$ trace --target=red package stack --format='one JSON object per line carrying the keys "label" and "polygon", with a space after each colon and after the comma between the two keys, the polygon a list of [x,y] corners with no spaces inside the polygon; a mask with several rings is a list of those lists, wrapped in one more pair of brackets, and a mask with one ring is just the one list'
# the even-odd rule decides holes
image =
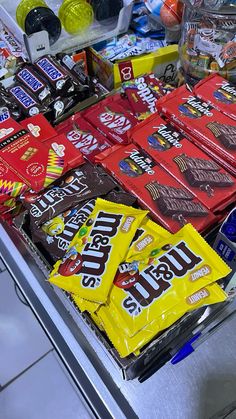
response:
{"label": "red package stack", "polygon": [[181,128],[188,133],[196,144],[202,144],[210,149],[230,165],[236,168],[236,121],[235,121],[214,108],[208,103],[198,98],[188,91],[184,85],[175,91],[164,97],[158,102],[158,109],[177,126]]}
{"label": "red package stack", "polygon": [[230,117],[236,120],[236,87],[226,80],[217,74],[214,74],[199,82],[193,89],[193,93],[201,99],[210,103],[212,103],[215,108],[224,113]]}
{"label": "red package stack", "polygon": [[150,156],[173,176],[211,211],[218,211],[231,203],[235,201],[236,191],[236,179],[229,174],[197,147],[188,140],[188,139],[169,123],[156,114],[152,116],[134,128],[131,133],[132,141],[136,143],[141,149],[146,151]]}
{"label": "red package stack", "polygon": [[87,159],[93,162],[96,155],[112,146],[109,140],[97,130],[87,121],[79,114],[75,114],[74,116],[64,122],[63,122],[56,127],[57,133],[64,134],[69,142],[71,142],[75,148],[79,150]]}
{"label": "red package stack", "polygon": [[109,97],[86,111],[83,112],[83,117],[96,128],[104,135],[114,144],[126,144],[129,142],[128,135],[128,131],[136,125],[138,121],[134,116],[125,110],[110,97]]}
{"label": "red package stack", "polygon": [[176,180],[165,170],[161,167],[157,165],[155,161],[143,151],[133,144],[123,147],[116,146],[111,149],[106,151],[98,156],[100,162],[117,180],[123,187],[131,193],[136,196],[141,206],[151,211],[154,219],[174,234],[181,226],[188,222],[192,223],[198,231],[203,232],[214,223],[216,219],[212,212],[210,211],[182,185]]}

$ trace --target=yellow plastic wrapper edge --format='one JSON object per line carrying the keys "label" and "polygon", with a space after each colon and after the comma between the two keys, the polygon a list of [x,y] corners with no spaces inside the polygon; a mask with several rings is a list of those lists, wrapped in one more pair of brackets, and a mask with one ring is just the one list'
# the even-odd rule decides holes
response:
{"label": "yellow plastic wrapper edge", "polygon": [[184,300],[179,303],[170,310],[166,311],[163,315],[148,324],[136,334],[132,337],[126,336],[123,331],[119,326],[119,325],[111,315],[112,307],[101,306],[97,313],[109,338],[121,357],[125,357],[134,352],[136,356],[140,354],[140,349],[149,342],[158,334],[172,325],[185,314],[190,311],[194,310],[203,306],[217,303],[225,301],[227,299],[227,295],[218,284],[211,284],[189,296]]}

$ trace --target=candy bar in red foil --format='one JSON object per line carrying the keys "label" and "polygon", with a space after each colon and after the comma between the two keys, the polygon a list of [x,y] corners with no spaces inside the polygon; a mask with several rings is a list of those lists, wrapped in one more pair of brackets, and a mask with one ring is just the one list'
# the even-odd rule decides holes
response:
{"label": "candy bar in red foil", "polygon": [[215,211],[234,201],[236,197],[236,179],[227,172],[197,147],[193,144],[178,130],[159,116],[155,114],[134,128],[131,133],[132,141],[138,145],[141,149],[146,151],[153,159],[163,167],[210,210]]}
{"label": "candy bar in red foil", "polygon": [[129,142],[128,137],[128,131],[132,128],[138,123],[137,119],[111,99],[107,98],[83,113],[83,117],[89,122],[103,134],[113,143],[118,144],[126,144]]}
{"label": "candy bar in red foil", "polygon": [[227,160],[232,166],[236,167],[236,121],[235,121],[217,110],[211,105],[195,96],[184,87],[186,86],[182,86],[163,98],[158,103],[158,107],[159,111],[167,116],[176,126],[180,127],[192,136],[193,140],[198,143],[200,142],[209,147],[214,151],[222,158]]}
{"label": "candy bar in red foil", "polygon": [[203,80],[194,86],[193,93],[201,99],[207,102],[212,103],[215,108],[224,113],[236,121],[236,87],[227,80],[226,80],[217,74],[214,74]]}
{"label": "candy bar in red foil", "polygon": [[161,167],[146,153],[133,144],[123,147],[115,147],[102,153],[98,157],[100,162],[117,180],[122,186],[136,197],[143,208],[150,210],[154,219],[174,234],[183,225],[189,222],[193,224],[198,231],[202,232],[212,225],[216,219],[212,212],[211,212],[182,185],[164,169]]}
{"label": "candy bar in red foil", "polygon": [[43,143],[39,141],[14,120],[10,118],[0,124],[0,162],[4,163],[8,168],[12,171],[30,188],[37,192],[48,186],[71,168],[71,161],[73,168],[73,164],[83,161],[82,155],[78,156],[78,151],[74,150],[68,149],[65,143],[66,138],[55,137],[47,143]]}
{"label": "candy bar in red foil", "polygon": [[157,110],[156,104],[158,99],[167,94],[167,91],[164,84],[160,80],[156,78],[154,74],[146,74],[135,79],[122,84],[123,89],[127,97],[134,114],[140,120],[144,119],[151,114],[156,112]]}
{"label": "candy bar in red foil", "polygon": [[21,126],[31,133],[36,139],[43,142],[57,135],[57,131],[52,126],[44,116],[43,114],[39,114],[25,119],[20,122]]}
{"label": "candy bar in red foil", "polygon": [[89,160],[93,162],[96,155],[105,150],[111,147],[112,143],[79,114],[74,115],[74,116],[62,123],[57,126],[57,132],[66,136],[67,140]]}

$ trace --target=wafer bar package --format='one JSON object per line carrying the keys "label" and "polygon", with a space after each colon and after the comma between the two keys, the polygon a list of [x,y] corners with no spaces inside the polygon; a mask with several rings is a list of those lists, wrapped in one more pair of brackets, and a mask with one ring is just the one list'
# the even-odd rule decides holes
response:
{"label": "wafer bar package", "polygon": [[235,121],[216,109],[210,104],[195,96],[184,87],[186,86],[182,86],[163,98],[158,103],[158,109],[169,118],[176,126],[181,128],[191,135],[196,144],[202,143],[210,148],[233,166],[236,167],[236,121]]}
{"label": "wafer bar package", "polygon": [[[226,276],[231,270],[227,265],[205,241],[189,223],[178,232],[159,242],[159,252],[153,259],[152,263],[143,264],[134,271],[129,272],[127,276],[134,276],[134,281],[128,288],[124,287],[120,287],[119,274],[115,278],[113,287],[110,295],[110,299],[123,318],[124,332],[131,337],[153,320],[157,318],[195,292]],[[121,303],[123,307],[123,311],[119,307]],[[170,249],[166,250],[168,244]],[[159,287],[154,285],[159,283]],[[135,315],[136,310],[139,312]]]}
{"label": "wafer bar package", "polygon": [[158,165],[148,154],[131,143],[129,146],[123,147],[116,146],[112,149],[113,153],[108,150],[98,156],[101,163],[120,183],[126,189],[131,193],[136,196],[141,206],[150,210],[155,220],[161,224],[171,232],[177,232],[181,226],[190,221],[199,231],[203,231],[211,225],[215,219],[214,215],[209,210],[182,185],[163,168]]}
{"label": "wafer bar package", "polygon": [[40,194],[33,194],[29,195],[25,198],[24,205],[29,211],[31,225],[35,224],[40,226],[53,218],[86,200],[89,200],[99,196],[103,196],[113,190],[116,186],[116,182],[101,169],[87,163],[68,173],[59,181],[46,191]]}
{"label": "wafer bar package", "polygon": [[21,180],[17,174],[10,170],[11,169],[2,162],[0,162],[0,204],[4,204],[3,203],[11,198],[15,198],[20,195],[24,193],[27,189],[27,185]]}
{"label": "wafer bar package", "polygon": [[163,167],[183,185],[187,189],[205,205],[209,210],[214,211],[218,210],[236,199],[236,179],[186,138],[180,131],[156,114],[135,127],[131,132],[132,141],[136,143],[140,148],[144,150],[158,163]]}
{"label": "wafer bar package", "polygon": [[2,136],[0,143],[0,160],[11,170],[18,175],[27,186],[37,192],[48,186],[66,172],[78,164],[83,162],[82,156],[74,147],[70,144],[65,144],[66,139],[62,136],[57,136],[56,138],[44,143],[39,141],[14,120],[9,118],[0,125]]}
{"label": "wafer bar package", "polygon": [[196,96],[203,100],[207,102],[212,103],[215,108],[224,113],[236,121],[236,87],[227,80],[226,80],[217,74],[212,74],[212,75],[201,81],[194,87],[193,91]]}
{"label": "wafer bar package", "polygon": [[84,225],[78,232],[71,244],[67,253],[63,259],[55,264],[54,269],[49,277],[49,281],[54,284],[87,300],[97,303],[106,303],[112,285],[114,277],[120,262],[123,260],[130,244],[139,226],[147,215],[147,211],[139,210],[119,204],[115,204],[98,198],[93,211]]}
{"label": "wafer bar package", "polygon": [[73,144],[87,159],[93,162],[96,155],[105,149],[110,148],[112,143],[103,135],[97,130],[87,121],[79,114],[77,114],[72,117],[64,122],[60,124],[56,127],[58,133],[62,133],[66,136],[67,140]]}
{"label": "wafer bar package", "polygon": [[38,141],[43,142],[44,142],[56,136],[57,135],[57,131],[52,126],[44,116],[43,114],[39,114],[22,120],[20,123],[21,126],[31,133],[33,137],[35,137]]}
{"label": "wafer bar package", "polygon": [[113,143],[117,144],[126,144],[129,142],[128,137],[128,131],[138,123],[137,119],[119,105],[109,98],[107,98],[83,113],[83,117],[89,122],[103,134]]}

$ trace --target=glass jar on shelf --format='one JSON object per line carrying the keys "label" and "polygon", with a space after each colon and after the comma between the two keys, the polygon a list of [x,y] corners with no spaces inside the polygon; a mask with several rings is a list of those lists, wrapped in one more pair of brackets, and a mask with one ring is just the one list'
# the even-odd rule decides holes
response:
{"label": "glass jar on shelf", "polygon": [[[224,0],[218,0],[218,7],[221,1],[221,8],[219,11],[207,9],[204,7],[197,7],[196,3],[192,4],[195,0],[185,0],[185,5],[182,23],[181,38],[179,45],[180,61],[186,82],[192,85],[211,74],[216,72],[226,78],[233,83],[236,83],[236,7],[226,6]],[[205,6],[209,3],[217,3],[217,0],[204,0],[200,0],[202,6],[204,1]]]}

